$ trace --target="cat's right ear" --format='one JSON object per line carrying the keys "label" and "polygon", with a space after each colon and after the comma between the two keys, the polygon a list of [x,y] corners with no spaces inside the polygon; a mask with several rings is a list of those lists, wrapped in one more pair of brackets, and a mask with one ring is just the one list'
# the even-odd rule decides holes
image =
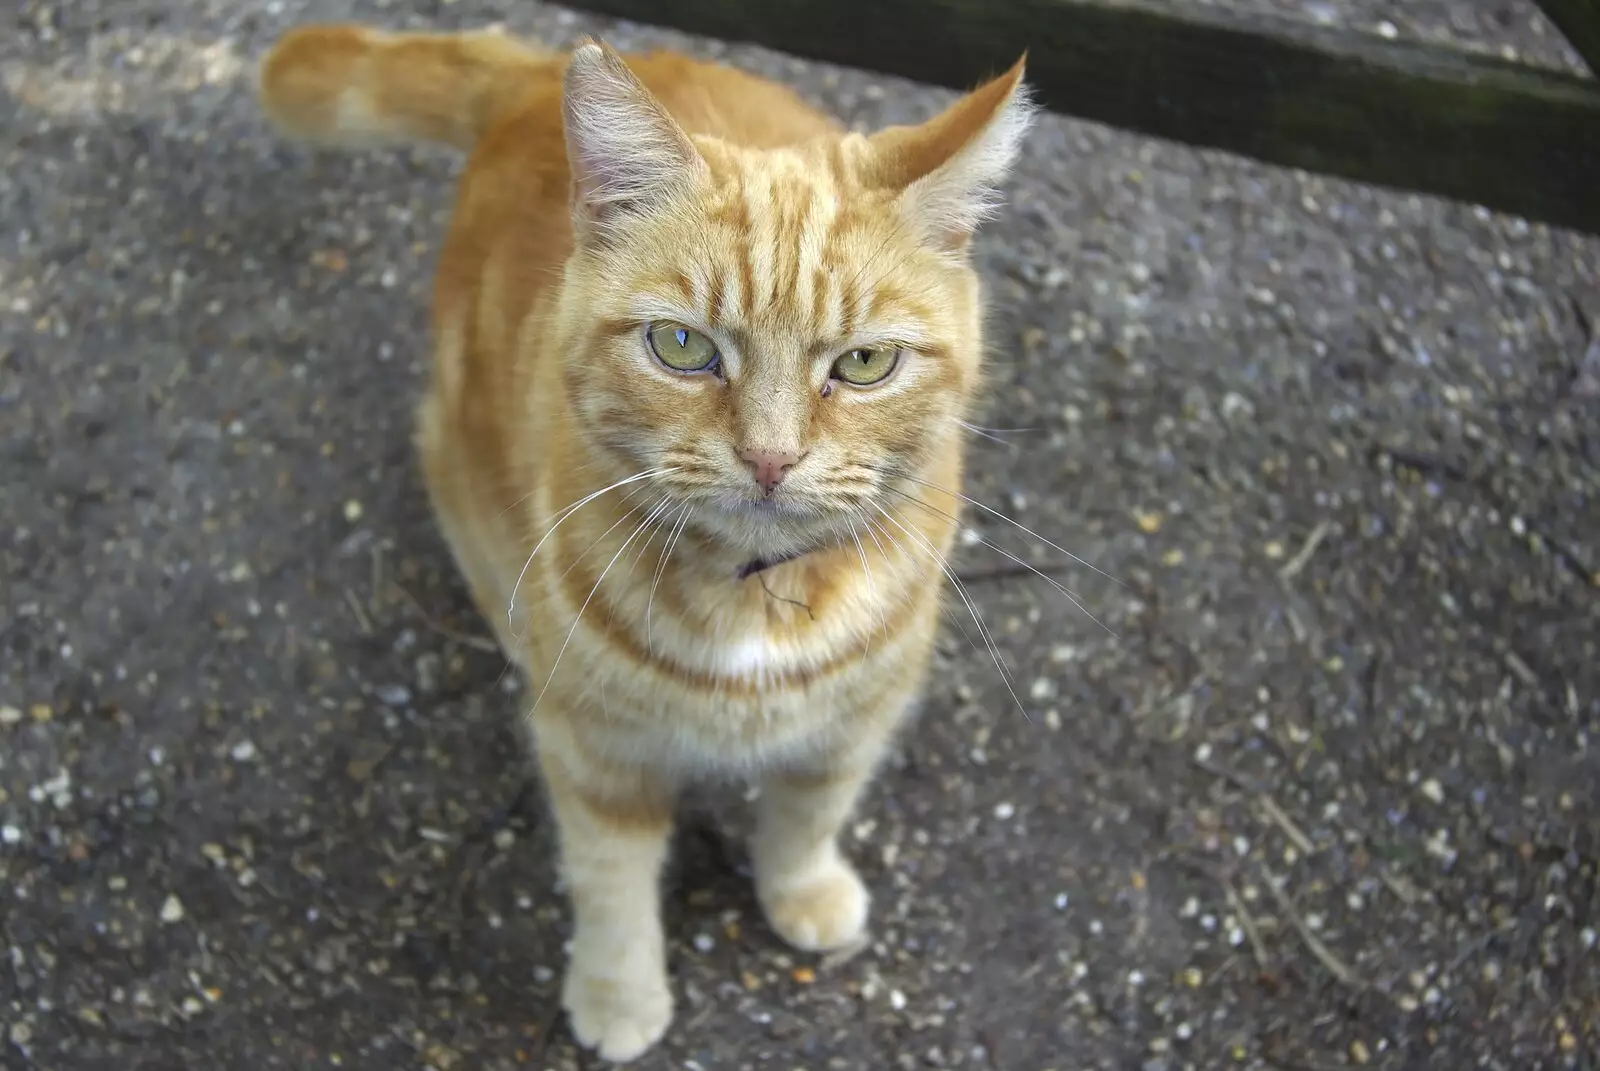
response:
{"label": "cat's right ear", "polygon": [[625,216],[646,211],[705,176],[707,166],[686,134],[611,47],[589,40],[573,50],[563,81],[563,116],[568,159],[573,181],[572,195],[574,222],[581,236],[601,237]]}

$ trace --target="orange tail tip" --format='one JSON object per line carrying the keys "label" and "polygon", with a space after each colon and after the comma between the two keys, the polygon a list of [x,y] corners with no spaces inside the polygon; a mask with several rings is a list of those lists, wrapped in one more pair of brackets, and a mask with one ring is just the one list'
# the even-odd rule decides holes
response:
{"label": "orange tail tip", "polygon": [[286,136],[317,145],[358,147],[410,141],[437,141],[468,151],[530,71],[559,59],[498,33],[396,34],[349,23],[300,26],[284,35],[263,58],[258,71],[258,95],[265,115]]}

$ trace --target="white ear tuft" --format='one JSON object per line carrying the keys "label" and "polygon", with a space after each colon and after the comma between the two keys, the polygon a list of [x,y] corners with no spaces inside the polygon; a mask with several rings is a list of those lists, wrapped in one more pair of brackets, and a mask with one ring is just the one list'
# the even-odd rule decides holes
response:
{"label": "white ear tuft", "polygon": [[609,228],[622,214],[643,211],[686,186],[704,173],[706,166],[686,134],[611,48],[591,41],[580,45],[571,55],[563,86],[563,114],[569,164],[573,179],[573,210],[576,224],[583,230]]}
{"label": "white ear tuft", "polygon": [[1022,80],[1024,61],[1020,60],[1006,73],[962,97],[948,109],[917,127],[891,128],[875,136],[886,178],[904,188],[900,203],[909,223],[934,247],[955,253],[965,249],[979,225],[999,206],[999,189],[1013,165],[1037,110]]}
{"label": "white ear tuft", "polygon": [[912,183],[906,190],[904,203],[931,240],[964,244],[982,223],[989,219],[1001,204],[1000,187],[1011,170],[1033,118],[1034,108],[1021,87],[969,143],[940,167]]}

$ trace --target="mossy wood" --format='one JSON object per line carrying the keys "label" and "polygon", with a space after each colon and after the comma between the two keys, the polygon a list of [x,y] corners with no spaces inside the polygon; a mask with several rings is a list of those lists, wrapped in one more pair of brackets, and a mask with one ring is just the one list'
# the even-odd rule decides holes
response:
{"label": "mossy wood", "polygon": [[[583,9],[728,40],[757,43],[796,55],[962,89],[1002,70],[1027,50],[1030,81],[1050,110],[1141,133],[1353,180],[1449,197],[1572,229],[1600,234],[1600,82],[1515,64],[1497,58],[1216,10],[1090,0],[577,0]],[[1593,0],[1553,0],[1570,25]]]}

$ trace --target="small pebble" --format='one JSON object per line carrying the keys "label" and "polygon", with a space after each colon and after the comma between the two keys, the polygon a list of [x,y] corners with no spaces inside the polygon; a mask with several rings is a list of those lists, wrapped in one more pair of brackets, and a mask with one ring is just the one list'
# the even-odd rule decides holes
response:
{"label": "small pebble", "polygon": [[1360,1039],[1352,1041],[1350,1048],[1350,1054],[1353,1062],[1359,1065],[1365,1065],[1369,1063],[1371,1058],[1370,1050]]}
{"label": "small pebble", "polygon": [[0,828],[0,840],[9,845],[13,845],[19,843],[23,838],[23,834],[20,828],[15,825],[7,824]]}
{"label": "small pebble", "polygon": [[343,509],[343,514],[346,521],[354,523],[360,520],[363,515],[364,510],[361,502],[354,499],[345,501]]}
{"label": "small pebble", "polygon": [[995,806],[994,814],[997,819],[1003,821],[1011,819],[1015,814],[1015,808],[1013,804],[1009,802],[1003,802]]}
{"label": "small pebble", "polygon": [[1153,534],[1160,530],[1163,520],[1161,514],[1156,512],[1140,512],[1135,514],[1135,521],[1139,529],[1146,534]]}
{"label": "small pebble", "polygon": [[812,968],[805,966],[797,966],[792,970],[791,975],[792,979],[797,983],[803,985],[809,985],[815,982],[816,977],[815,972]]}
{"label": "small pebble", "polygon": [[21,722],[23,716],[21,711],[17,707],[6,705],[0,705],[0,726],[13,726]]}
{"label": "small pebble", "polygon": [[375,693],[380,702],[387,706],[394,707],[403,707],[411,700],[411,692],[406,686],[399,684],[387,684],[379,687]]}
{"label": "small pebble", "polygon": [[1444,792],[1438,779],[1430,778],[1420,784],[1420,792],[1428,799],[1436,804],[1442,804],[1444,800]]}
{"label": "small pebble", "polygon": [[233,760],[239,762],[247,762],[253,759],[257,753],[255,746],[251,740],[245,739],[236,744],[231,748],[230,755]]}
{"label": "small pebble", "polygon": [[889,1002],[892,1009],[896,1011],[903,1011],[907,1005],[907,999],[903,992],[897,989],[892,989],[889,994]]}
{"label": "small pebble", "polygon": [[185,916],[185,908],[180,899],[174,894],[167,897],[160,910],[160,920],[166,924],[174,924],[183,920]]}
{"label": "small pebble", "polygon": [[496,831],[493,837],[493,843],[496,848],[501,851],[509,850],[514,845],[516,838],[515,832],[507,827]]}
{"label": "small pebble", "polygon": [[693,939],[693,944],[696,950],[703,954],[708,954],[715,948],[715,940],[711,935],[704,933],[698,933]]}

